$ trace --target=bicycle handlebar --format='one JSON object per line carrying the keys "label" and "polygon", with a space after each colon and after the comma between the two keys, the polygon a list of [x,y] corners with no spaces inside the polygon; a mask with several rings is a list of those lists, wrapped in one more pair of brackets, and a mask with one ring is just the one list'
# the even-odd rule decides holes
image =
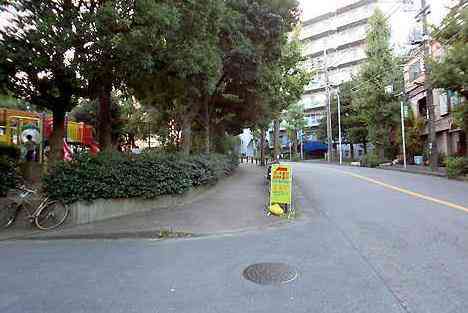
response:
{"label": "bicycle handlebar", "polygon": [[30,189],[25,186],[26,185],[22,185],[18,187],[19,190],[31,193],[35,193],[38,191],[36,190]]}

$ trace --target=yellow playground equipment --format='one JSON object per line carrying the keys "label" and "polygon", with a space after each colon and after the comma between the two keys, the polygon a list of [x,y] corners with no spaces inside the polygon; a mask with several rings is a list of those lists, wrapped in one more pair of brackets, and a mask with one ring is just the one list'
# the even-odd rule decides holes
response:
{"label": "yellow playground equipment", "polygon": [[30,112],[0,108],[0,142],[7,144],[21,145],[24,141],[22,137],[24,129],[33,129],[36,131],[37,135],[35,139],[40,146],[39,152],[42,152],[43,132],[43,119],[40,113]]}
{"label": "yellow playground equipment", "polygon": [[[53,129],[53,124],[52,117],[48,117],[40,113],[0,108],[0,143],[16,145],[22,145],[26,140],[26,136],[31,134],[38,147],[39,159],[42,163],[43,158],[44,144],[51,134]],[[79,123],[66,120],[66,133],[65,137],[67,142],[70,143],[85,145],[91,148],[92,151],[99,151],[98,147],[93,138],[93,127],[83,123]]]}

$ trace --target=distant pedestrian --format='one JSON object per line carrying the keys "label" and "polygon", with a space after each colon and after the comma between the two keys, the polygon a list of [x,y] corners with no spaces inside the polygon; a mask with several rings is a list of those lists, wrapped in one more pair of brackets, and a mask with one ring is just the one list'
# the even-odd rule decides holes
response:
{"label": "distant pedestrian", "polygon": [[33,161],[35,160],[36,144],[32,139],[32,137],[29,133],[26,137],[27,140],[26,141],[24,144],[24,145],[26,152],[25,157],[26,161]]}
{"label": "distant pedestrian", "polygon": [[134,146],[131,151],[133,155],[134,154],[137,155],[141,154],[141,150],[140,150],[139,146]]}

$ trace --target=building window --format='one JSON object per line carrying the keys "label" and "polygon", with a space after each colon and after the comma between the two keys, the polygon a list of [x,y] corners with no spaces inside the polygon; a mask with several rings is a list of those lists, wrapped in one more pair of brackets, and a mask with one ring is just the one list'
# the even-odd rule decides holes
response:
{"label": "building window", "polygon": [[410,82],[414,81],[415,80],[420,76],[422,72],[421,69],[421,65],[419,61],[415,63],[410,65],[409,72],[409,78]]}
{"label": "building window", "polygon": [[419,116],[420,116],[425,119],[428,119],[429,117],[429,115],[427,107],[426,98],[424,98],[418,101],[418,106]]}
{"label": "building window", "polygon": [[449,98],[447,92],[443,91],[439,96],[439,101],[440,115],[442,116],[448,114],[449,110]]}
{"label": "building window", "polygon": [[460,95],[456,92],[452,91],[448,91],[447,93],[448,97],[448,101],[450,106],[452,109],[458,107],[461,103],[461,99]]}

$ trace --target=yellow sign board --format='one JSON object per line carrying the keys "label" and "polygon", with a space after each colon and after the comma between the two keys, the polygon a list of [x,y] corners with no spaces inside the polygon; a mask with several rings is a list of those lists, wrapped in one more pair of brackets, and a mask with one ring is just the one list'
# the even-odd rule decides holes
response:
{"label": "yellow sign board", "polygon": [[292,173],[291,166],[289,165],[273,164],[271,170],[271,179],[270,202],[270,207],[276,204],[280,205],[286,205],[290,206],[292,201]]}

